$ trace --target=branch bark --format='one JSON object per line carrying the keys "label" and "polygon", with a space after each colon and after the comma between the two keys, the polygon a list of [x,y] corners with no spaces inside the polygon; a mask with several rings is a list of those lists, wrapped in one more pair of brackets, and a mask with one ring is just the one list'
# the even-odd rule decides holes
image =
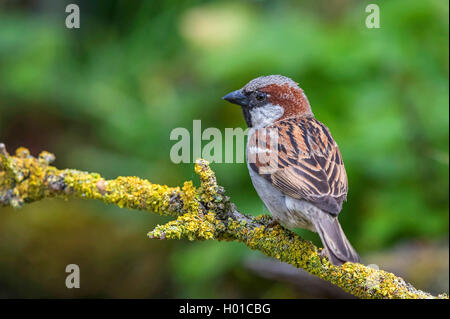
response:
{"label": "branch bark", "polygon": [[155,184],[137,177],[119,177],[107,181],[99,174],[70,169],[61,170],[49,164],[55,160],[54,155],[45,151],[41,152],[37,158],[33,157],[26,148],[18,148],[14,156],[9,155],[4,145],[0,143],[0,206],[10,206],[18,208],[25,204],[47,198],[75,198],[94,199],[132,209],[144,210],[176,218],[164,225],[159,225],[147,234],[151,238],[166,239],[215,240],[238,241],[269,256],[303,269],[312,274],[331,283],[360,298],[449,298],[444,294],[435,296],[417,289],[392,273],[349,262],[339,267],[333,265],[325,258],[320,257],[320,249],[292,232],[278,225],[272,228],[268,227],[272,220],[268,215],[253,216],[240,213],[235,206],[225,194],[225,190],[217,184],[215,175],[205,160],[197,160],[195,164],[195,172],[199,175],[201,184],[197,189],[191,181],[186,181],[182,188]]}

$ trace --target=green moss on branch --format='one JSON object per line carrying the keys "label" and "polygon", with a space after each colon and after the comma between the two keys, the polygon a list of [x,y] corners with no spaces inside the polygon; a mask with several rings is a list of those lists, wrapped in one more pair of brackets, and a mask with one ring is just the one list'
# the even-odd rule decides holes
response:
{"label": "green moss on branch", "polygon": [[105,180],[98,174],[69,169],[59,170],[49,164],[56,158],[51,153],[43,152],[35,159],[26,148],[17,148],[15,156],[10,156],[4,146],[0,143],[0,206],[20,207],[25,203],[56,197],[66,199],[74,197],[97,200],[127,208],[151,211],[163,215],[169,215],[177,218],[164,225],[159,225],[148,234],[149,238],[172,239],[235,241],[243,243],[252,249],[260,251],[269,256],[303,269],[310,273],[330,282],[350,293],[361,298],[449,298],[445,293],[436,297],[416,289],[401,278],[382,270],[378,270],[359,264],[347,263],[339,267],[333,265],[325,258],[320,258],[320,250],[310,242],[302,239],[296,234],[278,225],[272,229],[268,227],[272,220],[267,214],[256,217],[241,214],[225,195],[225,190],[217,184],[215,175],[205,160],[196,161],[195,170],[200,178],[201,184],[199,188],[194,187],[191,181],[185,182],[182,188],[155,184],[137,177],[121,177],[111,180]]}

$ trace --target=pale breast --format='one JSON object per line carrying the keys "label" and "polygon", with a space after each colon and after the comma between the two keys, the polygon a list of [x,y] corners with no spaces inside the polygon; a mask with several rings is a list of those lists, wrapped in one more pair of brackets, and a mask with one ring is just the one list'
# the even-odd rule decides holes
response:
{"label": "pale breast", "polygon": [[[308,210],[309,206],[305,205],[302,205],[302,201],[297,200],[283,194],[280,190],[276,188],[268,181],[259,175],[252,169],[247,161],[247,164],[250,176],[255,189],[261,199],[274,218],[280,222],[284,226],[288,228],[303,228],[315,231],[314,228],[310,222],[308,216]],[[250,139],[255,130],[256,129],[249,129],[248,139]],[[249,150],[247,141],[247,159]]]}

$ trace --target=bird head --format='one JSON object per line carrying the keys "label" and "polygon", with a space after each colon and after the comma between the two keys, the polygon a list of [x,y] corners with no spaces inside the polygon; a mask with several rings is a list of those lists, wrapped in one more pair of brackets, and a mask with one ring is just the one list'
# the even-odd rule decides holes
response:
{"label": "bird head", "polygon": [[267,76],[263,76],[253,79],[242,88],[225,95],[222,99],[241,106],[248,126],[258,128],[273,124],[275,121],[296,116],[313,116],[309,102],[303,91],[296,82],[287,77],[279,75],[271,75]]}

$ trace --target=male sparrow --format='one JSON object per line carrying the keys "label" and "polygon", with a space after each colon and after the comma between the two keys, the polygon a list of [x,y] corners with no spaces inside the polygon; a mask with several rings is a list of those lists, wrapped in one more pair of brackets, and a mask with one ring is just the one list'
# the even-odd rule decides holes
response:
{"label": "male sparrow", "polygon": [[247,147],[247,164],[252,182],[258,194],[273,216],[274,220],[289,228],[301,227],[319,233],[324,247],[324,252],[333,264],[341,265],[347,261],[356,262],[360,260],[358,255],[346,237],[338,221],[338,215],[346,198],[348,187],[347,176],[339,149],[328,128],[314,118],[309,102],[302,89],[292,79],[279,75],[257,77],[239,90],[234,91],[223,97],[223,99],[241,106],[249,129]]}

